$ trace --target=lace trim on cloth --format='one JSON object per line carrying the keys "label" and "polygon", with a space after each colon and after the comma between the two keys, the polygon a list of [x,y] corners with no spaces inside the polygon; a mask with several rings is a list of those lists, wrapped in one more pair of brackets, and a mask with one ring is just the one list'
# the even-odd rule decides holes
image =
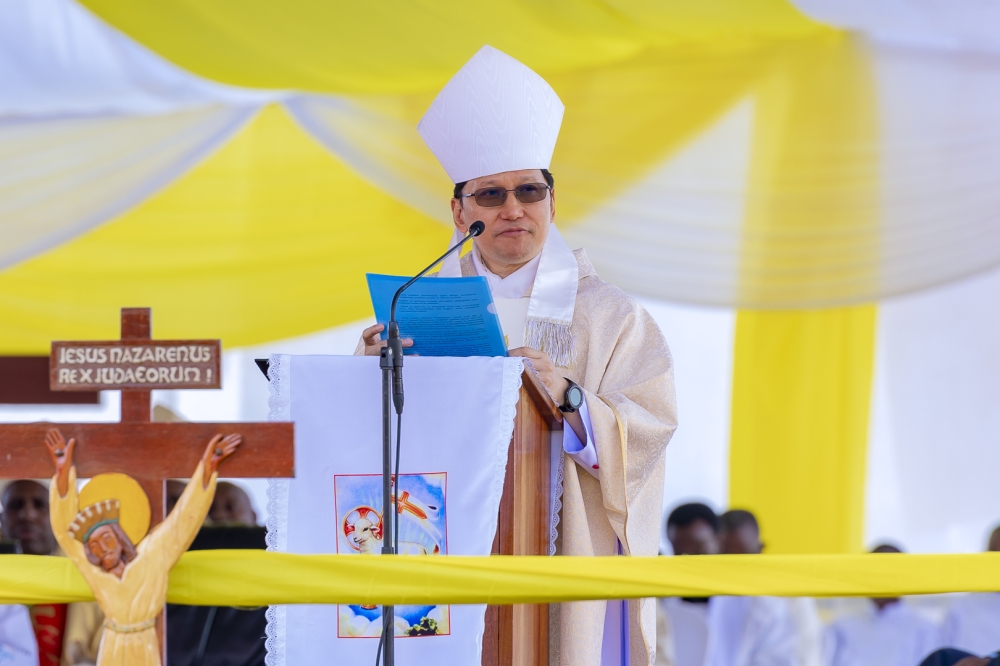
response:
{"label": "lace trim on cloth", "polygon": [[563,493],[565,454],[561,444],[562,432],[552,432],[552,439],[551,443],[552,457],[551,504],[549,543],[548,554],[552,556],[556,555],[558,535],[558,529],[562,504],[561,498]]}
{"label": "lace trim on cloth", "polygon": [[526,318],[524,337],[524,346],[546,352],[557,367],[567,368],[571,365],[575,356],[572,336],[569,323],[551,319],[543,319],[530,316]]}
{"label": "lace trim on cloth", "polygon": [[[505,478],[509,447],[512,438],[517,404],[522,383],[521,379],[524,369],[523,359],[517,357],[505,359],[504,364],[500,411],[500,425],[497,431],[494,445],[497,463],[491,490],[491,501],[499,506],[502,495]],[[499,516],[494,524],[495,531]]]}
{"label": "lace trim on cloth", "polygon": [[[517,407],[522,383],[521,379],[524,369],[524,364],[521,358],[504,358],[499,425],[495,434],[494,448],[496,457],[495,472],[491,489],[491,506],[500,507],[508,460],[509,447],[512,439]],[[485,615],[477,633],[477,647],[481,661],[482,643],[485,627]],[[498,526],[499,516],[498,510],[494,515],[492,530],[495,534]]]}
{"label": "lace trim on cloth", "polygon": [[[289,479],[271,478],[268,482],[267,496],[266,545],[267,550],[283,552],[287,550],[287,520],[289,483]],[[284,355],[271,355],[268,374],[270,396],[268,402],[269,408],[268,421],[290,421],[290,409],[289,358]],[[285,666],[285,623],[286,607],[282,605],[270,605],[265,614],[266,621],[265,642],[266,653],[265,662],[266,666]]]}

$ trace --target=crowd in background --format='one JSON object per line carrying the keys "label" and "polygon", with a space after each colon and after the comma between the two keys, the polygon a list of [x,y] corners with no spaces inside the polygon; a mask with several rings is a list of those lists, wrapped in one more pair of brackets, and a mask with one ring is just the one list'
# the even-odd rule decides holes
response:
{"label": "crowd in background", "polygon": [[[957,663],[968,666],[991,663],[989,655],[1000,648],[1000,593],[951,596],[940,614],[899,598],[872,598],[846,612],[833,602],[822,609],[814,599],[796,598],[718,596],[706,598],[661,598],[658,608],[657,666],[919,666],[944,666]],[[676,507],[667,519],[666,532],[675,556],[718,554],[758,554],[764,551],[757,519],[750,511],[731,510],[719,515],[704,503],[689,503]],[[1000,552],[1000,527],[989,538],[988,550]],[[872,553],[899,553],[899,547],[884,543],[872,549]]]}

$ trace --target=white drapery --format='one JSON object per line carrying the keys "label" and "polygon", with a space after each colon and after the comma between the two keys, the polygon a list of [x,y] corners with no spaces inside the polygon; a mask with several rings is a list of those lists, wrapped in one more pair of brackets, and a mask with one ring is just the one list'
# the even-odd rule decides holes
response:
{"label": "white drapery", "polygon": [[0,0],[0,237],[0,270],[53,247],[90,229],[150,197],[229,139],[263,103],[280,97],[273,93],[243,90],[204,81],[167,62],[101,22],[72,0]]}
{"label": "white drapery", "polygon": [[18,262],[75,237],[148,198],[191,167],[231,136],[253,114],[254,108],[214,105],[160,115],[136,116],[89,116],[0,123],[0,217],[4,242],[0,247],[0,268]]}
{"label": "white drapery", "polygon": [[881,40],[921,46],[969,51],[1000,51],[1000,6],[989,0],[968,0],[961,2],[946,0],[791,0],[794,4],[808,16],[828,24],[869,34]]}

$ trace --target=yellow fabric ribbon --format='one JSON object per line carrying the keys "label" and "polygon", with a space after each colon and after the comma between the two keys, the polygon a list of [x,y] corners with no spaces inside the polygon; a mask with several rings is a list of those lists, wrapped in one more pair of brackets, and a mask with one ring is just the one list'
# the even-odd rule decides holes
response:
{"label": "yellow fabric ribbon", "polygon": [[[548,603],[562,601],[673,596],[749,595],[798,596],[890,596],[931,593],[1000,591],[1000,553],[929,555],[770,555],[636,558],[630,557],[370,557],[346,555],[301,555],[243,550],[239,551],[202,551],[186,553],[170,575],[168,602],[195,605],[255,606],[298,603],[325,604],[347,603],[396,604]],[[93,599],[74,565],[65,558],[10,555],[0,557],[0,603],[57,603]]]}

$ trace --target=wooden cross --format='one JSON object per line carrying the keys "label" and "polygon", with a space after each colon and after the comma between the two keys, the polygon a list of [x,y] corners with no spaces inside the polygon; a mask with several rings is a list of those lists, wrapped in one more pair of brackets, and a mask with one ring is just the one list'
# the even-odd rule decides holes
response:
{"label": "wooden cross", "polygon": [[[66,439],[77,439],[74,458],[79,478],[89,478],[105,472],[122,472],[137,479],[150,499],[151,527],[165,518],[166,479],[190,477],[200,460],[208,441],[215,435],[236,432],[244,438],[238,454],[223,462],[222,473],[230,478],[294,477],[294,439],[292,423],[152,423],[150,395],[153,388],[219,388],[219,341],[151,341],[151,311],[147,308],[123,308],[121,312],[121,341],[53,343],[50,376],[52,390],[121,390],[121,423],[57,424]],[[0,478],[49,478],[55,473],[43,440],[52,423],[0,424]],[[165,616],[160,614],[157,627],[165,664]]]}

